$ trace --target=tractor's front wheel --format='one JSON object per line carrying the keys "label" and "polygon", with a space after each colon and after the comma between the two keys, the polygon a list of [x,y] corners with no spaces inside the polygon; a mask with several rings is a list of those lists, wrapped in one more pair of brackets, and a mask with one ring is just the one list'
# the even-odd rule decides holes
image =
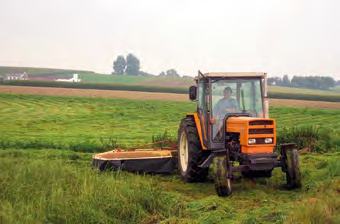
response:
{"label": "tractor's front wheel", "polygon": [[301,188],[302,185],[300,168],[299,165],[299,155],[297,149],[295,149],[293,144],[285,144],[281,146],[281,154],[283,158],[284,167],[284,171],[286,172],[287,187],[290,189]]}
{"label": "tractor's front wheel", "polygon": [[215,175],[214,181],[216,192],[218,196],[223,197],[231,195],[232,191],[231,182],[231,168],[228,161],[227,156],[220,156],[214,158],[213,167],[214,173],[214,177]]}
{"label": "tractor's front wheel", "polygon": [[200,140],[196,126],[195,121],[193,117],[186,117],[181,121],[178,133],[178,167],[180,174],[182,178],[185,182],[202,182],[207,178],[208,174],[209,168],[201,168],[198,166],[210,153],[202,149]]}

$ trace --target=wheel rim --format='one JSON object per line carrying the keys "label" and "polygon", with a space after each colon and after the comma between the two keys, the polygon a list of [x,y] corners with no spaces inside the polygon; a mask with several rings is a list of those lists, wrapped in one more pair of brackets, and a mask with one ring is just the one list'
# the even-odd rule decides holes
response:
{"label": "wheel rim", "polygon": [[181,135],[180,143],[180,147],[179,151],[180,157],[181,168],[183,172],[186,172],[188,164],[188,145],[187,136],[185,132],[184,131]]}

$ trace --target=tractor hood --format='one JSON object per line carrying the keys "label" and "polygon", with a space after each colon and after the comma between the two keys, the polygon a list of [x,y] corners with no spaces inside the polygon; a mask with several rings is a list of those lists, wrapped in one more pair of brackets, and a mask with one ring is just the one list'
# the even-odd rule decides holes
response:
{"label": "tractor hood", "polygon": [[275,120],[273,119],[258,118],[246,117],[232,117],[227,120],[226,131],[230,133],[239,133],[240,137],[240,144],[242,148],[242,152],[249,153],[262,153],[268,152],[269,146],[271,152],[276,143],[276,139]]}

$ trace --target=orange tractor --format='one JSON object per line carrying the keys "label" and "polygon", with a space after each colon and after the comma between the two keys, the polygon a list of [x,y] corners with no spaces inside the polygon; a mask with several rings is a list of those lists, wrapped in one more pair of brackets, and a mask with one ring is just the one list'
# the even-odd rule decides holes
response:
{"label": "orange tractor", "polygon": [[275,119],[269,119],[269,111],[265,73],[210,73],[202,74],[200,71],[196,79],[197,86],[191,86],[189,92],[189,98],[197,103],[197,113],[187,114],[180,124],[178,135],[178,166],[182,179],[187,182],[202,181],[207,177],[210,165],[213,165],[216,192],[220,196],[228,196],[232,193],[231,181],[234,172],[241,172],[244,177],[270,177],[273,169],[280,166],[286,174],[288,188],[301,188],[301,178],[298,153],[293,144],[283,144],[280,149],[280,154],[274,153],[274,148],[276,144],[276,138]]}
{"label": "orange tractor", "polygon": [[287,185],[290,189],[301,187],[301,178],[298,153],[293,144],[282,144],[279,153],[275,153],[276,139],[275,119],[269,119],[269,111],[265,73],[208,73],[204,74],[200,72],[196,78],[196,86],[191,86],[189,90],[189,98],[193,101],[197,101],[197,112],[188,114],[180,123],[177,146],[170,141],[171,147],[149,150],[140,149],[136,147],[126,150],[119,149],[112,151],[95,155],[93,164],[102,170],[107,167],[135,172],[170,173],[176,167],[176,156],[178,169],[183,180],[187,182],[194,182],[203,181],[207,178],[210,165],[212,166],[216,191],[219,196],[228,196],[232,193],[231,181],[234,172],[241,172],[244,177],[270,177],[273,169],[279,166],[286,173]]}

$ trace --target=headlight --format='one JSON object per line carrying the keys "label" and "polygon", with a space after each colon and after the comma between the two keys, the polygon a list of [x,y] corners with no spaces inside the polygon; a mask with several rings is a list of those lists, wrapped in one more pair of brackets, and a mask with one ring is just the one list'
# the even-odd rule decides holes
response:
{"label": "headlight", "polygon": [[256,144],[256,139],[249,139],[248,142],[250,144]]}
{"label": "headlight", "polygon": [[265,138],[265,143],[268,144],[272,143],[273,142],[272,138]]}

